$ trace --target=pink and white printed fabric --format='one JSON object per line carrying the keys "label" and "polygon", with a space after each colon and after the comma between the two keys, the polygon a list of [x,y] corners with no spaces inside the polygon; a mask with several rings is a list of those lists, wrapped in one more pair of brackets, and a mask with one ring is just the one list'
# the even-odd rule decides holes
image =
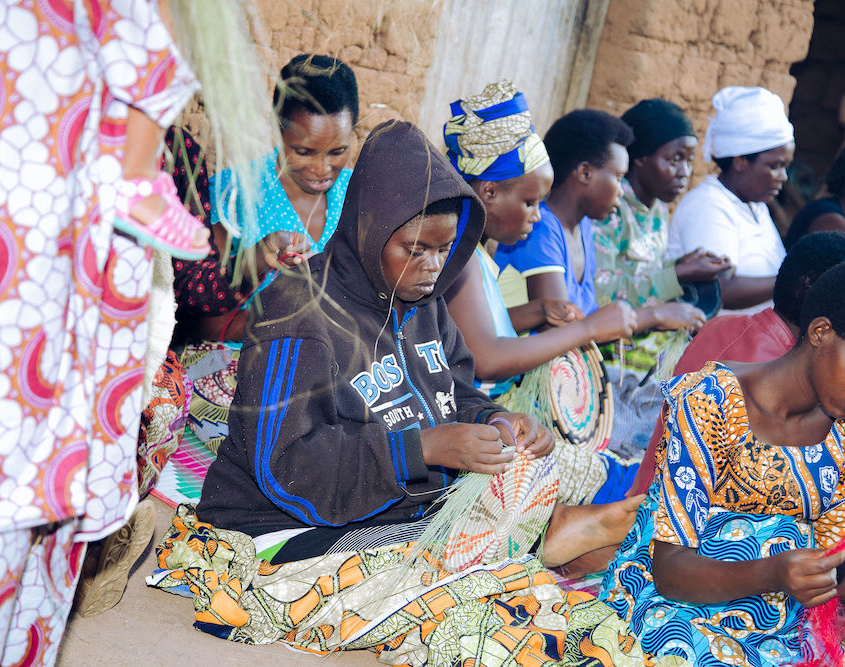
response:
{"label": "pink and white printed fabric", "polygon": [[0,532],[16,531],[75,518],[75,541],[91,541],[114,531],[126,521],[137,501],[136,450],[146,338],[147,293],[150,283],[150,251],[112,233],[115,182],[119,179],[128,104],[140,109],[163,127],[171,123],[197,87],[191,72],[178,55],[152,1],[140,0],[5,0],[0,5],[0,270]]}

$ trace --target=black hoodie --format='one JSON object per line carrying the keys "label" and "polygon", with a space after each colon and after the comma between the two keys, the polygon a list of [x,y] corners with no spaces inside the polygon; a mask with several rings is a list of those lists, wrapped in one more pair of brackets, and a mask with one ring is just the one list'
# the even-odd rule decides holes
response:
{"label": "black hoodie", "polygon": [[[455,471],[424,464],[419,430],[444,423],[486,421],[492,411],[501,409],[473,387],[473,360],[441,296],[460,273],[482,235],[484,220],[483,206],[469,186],[415,126],[393,120],[376,128],[366,140],[351,178],[338,228],[322,254],[310,259],[311,280],[289,275],[280,276],[260,295],[264,312],[252,320],[239,360],[237,391],[229,415],[229,434],[208,472],[197,513],[203,521],[255,535],[286,528],[355,525],[406,520],[419,515],[455,477]],[[432,202],[449,198],[464,198],[457,238],[431,295],[409,305],[401,321],[390,307],[390,290],[381,269],[381,252],[392,233]]]}

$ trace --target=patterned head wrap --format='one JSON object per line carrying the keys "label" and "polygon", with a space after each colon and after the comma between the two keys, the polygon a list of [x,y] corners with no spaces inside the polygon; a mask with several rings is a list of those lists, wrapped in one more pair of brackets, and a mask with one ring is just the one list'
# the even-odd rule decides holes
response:
{"label": "patterned head wrap", "polygon": [[779,96],[761,87],[749,87],[729,86],[716,93],[712,100],[716,113],[715,117],[710,118],[710,123],[707,129],[703,149],[703,156],[706,161],[716,158],[740,156],[757,153],[784,145],[794,140],[792,124],[788,121],[783,102]]}
{"label": "patterned head wrap", "polygon": [[444,125],[444,136],[448,156],[452,164],[466,181],[480,180],[499,181],[517,177],[530,172],[549,162],[549,157],[541,138],[536,134],[525,97],[510,81],[504,79],[498,82],[488,84],[482,93],[451,103],[452,118]]}

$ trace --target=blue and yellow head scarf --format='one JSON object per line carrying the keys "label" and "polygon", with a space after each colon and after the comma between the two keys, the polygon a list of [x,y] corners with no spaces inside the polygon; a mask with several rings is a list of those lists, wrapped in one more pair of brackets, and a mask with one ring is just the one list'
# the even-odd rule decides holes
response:
{"label": "blue and yellow head scarf", "polygon": [[535,131],[525,97],[510,81],[504,79],[498,82],[488,84],[482,93],[451,103],[452,118],[444,125],[444,136],[448,156],[452,164],[466,181],[479,180],[499,181],[517,177],[530,172],[550,161],[542,140]]}

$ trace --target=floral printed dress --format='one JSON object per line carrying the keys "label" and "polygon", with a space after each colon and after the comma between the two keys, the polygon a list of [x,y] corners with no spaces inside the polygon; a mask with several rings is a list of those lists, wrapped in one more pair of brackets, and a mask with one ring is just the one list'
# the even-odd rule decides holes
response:
{"label": "floral printed dress", "polygon": [[789,549],[834,546],[842,537],[845,526],[845,453],[843,449],[844,423],[836,422],[824,441],[809,447],[771,446],[756,439],[750,429],[740,384],[730,368],[711,361],[703,370],[674,378],[663,390],[671,408],[658,455],[658,474],[631,530],[604,576],[600,595],[641,641],[643,651],[655,659],[655,664],[738,665],[759,667],[795,663],[801,651],[803,606],[783,592],[748,597],[722,604],[696,605],[665,599],[656,591],[652,574],[652,539],[698,550],[698,554],[727,561],[744,561],[768,557]]}
{"label": "floral printed dress", "polygon": [[651,207],[646,207],[638,198],[628,180],[622,179],[623,194],[618,210],[605,219],[593,221],[593,239],[595,247],[596,267],[594,282],[598,303],[603,306],[614,301],[626,300],[634,307],[641,307],[656,300],[667,301],[672,300],[682,295],[683,291],[677,279],[674,260],[663,261],[668,244],[669,226],[669,215],[667,205],[657,198]]}
{"label": "floral printed dress", "polygon": [[197,87],[192,75],[175,50],[153,2],[146,0],[19,0],[0,4],[0,221],[0,567],[0,664],[52,664],[71,602],[84,549],[82,543],[115,532],[129,517],[137,500],[136,451],[146,340],[146,317],[151,252],[112,232],[115,185],[120,177],[128,105],[134,106],[164,128],[171,123]]}

